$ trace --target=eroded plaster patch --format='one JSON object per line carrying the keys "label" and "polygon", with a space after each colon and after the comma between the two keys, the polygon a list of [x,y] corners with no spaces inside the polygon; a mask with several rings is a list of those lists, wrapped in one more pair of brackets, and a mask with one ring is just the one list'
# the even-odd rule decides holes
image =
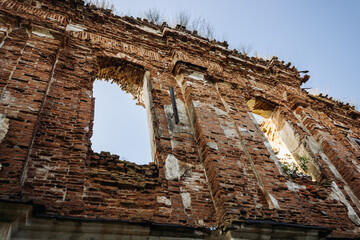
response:
{"label": "eroded plaster patch", "polygon": [[6,135],[9,129],[9,120],[5,115],[0,113],[0,143],[2,142]]}
{"label": "eroded plaster patch", "polygon": [[204,75],[196,72],[195,72],[191,74],[190,73],[189,77],[195,80],[202,81],[204,81]]}
{"label": "eroded plaster patch", "polygon": [[208,141],[207,146],[214,150],[219,150],[218,145],[214,142],[209,142]]}
{"label": "eroded plaster patch", "polygon": [[5,105],[9,105],[14,103],[15,101],[16,103],[16,99],[15,97],[11,95],[10,91],[4,90],[3,94],[0,100],[0,104],[1,103]]}
{"label": "eroded plaster patch", "polygon": [[40,28],[33,28],[32,33],[33,34],[40,37],[44,37],[54,39],[53,35],[51,34],[49,30]]}
{"label": "eroded plaster patch", "polygon": [[167,198],[164,196],[158,196],[157,198],[157,202],[160,203],[164,204],[168,206],[171,206],[171,200]]}
{"label": "eroded plaster patch", "polygon": [[205,224],[203,220],[202,219],[200,219],[198,220],[197,221],[200,226],[205,226]]}
{"label": "eroded plaster patch", "polygon": [[287,181],[286,184],[289,190],[292,191],[297,192],[301,189],[306,189],[306,187],[302,185],[300,185],[290,181]]}
{"label": "eroded plaster patch", "polygon": [[78,24],[71,24],[71,23],[66,26],[66,31],[82,32],[86,30],[87,29],[83,26]]}
{"label": "eroded plaster patch", "polygon": [[181,195],[184,208],[187,209],[191,207],[191,197],[189,193],[184,191],[184,192],[179,193],[181,194]]}
{"label": "eroded plaster patch", "polygon": [[35,1],[36,5],[35,8],[41,9],[41,8],[43,4],[44,3],[38,2],[40,1]]}
{"label": "eroded plaster patch", "polygon": [[[328,166],[329,168],[337,179],[344,183],[344,188],[347,193],[352,201],[357,207],[360,211],[360,202],[351,189],[347,184],[336,168],[321,149],[320,145],[315,141],[313,137],[309,136],[305,141],[311,152],[315,155],[319,154],[320,156]],[[307,131],[308,132],[306,128],[305,131]]]}
{"label": "eroded plaster patch", "polygon": [[349,218],[352,222],[358,226],[360,226],[360,219],[357,215],[353,208],[352,208],[350,204],[346,199],[346,198],[337,185],[333,180],[332,185],[332,191],[329,196],[330,199],[333,199],[339,201],[344,204],[347,208],[348,211],[347,214]]}
{"label": "eroded plaster patch", "polygon": [[165,177],[167,180],[171,180],[180,179],[181,174],[179,165],[178,160],[174,155],[170,154],[169,154],[166,159],[165,162]]}
{"label": "eroded plaster patch", "polygon": [[239,133],[240,132],[248,132],[248,129],[244,128],[242,128],[238,126]]}
{"label": "eroded plaster patch", "polygon": [[269,195],[273,208],[279,209],[280,207],[277,200],[274,198],[276,197],[274,197],[269,193],[267,194]]}
{"label": "eroded plaster patch", "polygon": [[89,99],[93,98],[92,97],[92,92],[88,90],[84,91],[84,92]]}
{"label": "eroded plaster patch", "polygon": [[155,34],[159,36],[162,36],[161,32],[158,30],[151,28],[147,26],[138,26],[138,27],[147,32]]}
{"label": "eroded plaster patch", "polygon": [[203,105],[205,105],[199,101],[192,101],[194,107],[199,107]]}
{"label": "eroded plaster patch", "polygon": [[213,106],[212,107],[215,111],[216,114],[220,116],[225,116],[228,114],[226,112],[220,109]]}
{"label": "eroded plaster patch", "polygon": [[220,124],[220,125],[223,130],[226,137],[232,139],[236,137],[237,137],[237,132],[234,126],[231,122],[226,121],[225,124]]}

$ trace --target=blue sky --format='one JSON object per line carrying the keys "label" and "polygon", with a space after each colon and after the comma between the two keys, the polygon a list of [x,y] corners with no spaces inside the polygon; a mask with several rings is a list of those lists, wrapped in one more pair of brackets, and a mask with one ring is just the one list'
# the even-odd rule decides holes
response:
{"label": "blue sky", "polygon": [[[202,17],[208,20],[214,27],[216,39],[227,41],[232,48],[250,44],[253,46],[253,54],[257,53],[259,57],[269,58],[273,56],[278,56],[280,60],[289,61],[300,70],[309,70],[310,80],[302,87],[309,87],[319,93],[321,92],[335,98],[360,106],[360,75],[358,71],[360,67],[360,1],[352,0],[326,0],[303,0],[299,1],[291,0],[254,0],[250,1],[232,0],[215,1],[191,0],[174,1],[156,0],[134,0],[130,1],[114,0],[113,2],[118,12],[131,14],[135,17],[140,16],[142,11],[155,7],[164,13],[164,18],[172,20],[179,10],[186,10],[193,18]],[[108,143],[102,148],[125,157],[129,160],[134,161],[138,159],[150,159],[150,154],[143,151],[143,144],[133,147],[124,147],[130,151],[126,154],[124,150],[115,153],[123,143],[117,143],[111,150]],[[97,126],[110,126],[110,132],[114,132],[114,123],[110,123],[109,119],[117,117],[108,117],[105,123],[98,122],[95,118],[95,126],[94,133],[98,132]],[[138,127],[146,125],[143,132],[147,132],[145,114],[143,110],[143,123],[136,123]],[[135,152],[142,152],[144,156],[129,156]],[[128,141],[127,133],[122,133],[121,137]],[[145,138],[149,136],[136,136],[137,140]],[[141,116],[135,116],[129,119],[137,119]],[[123,100],[112,100],[116,102],[123,102]],[[94,149],[96,144],[93,137]],[[110,140],[114,143],[119,140]],[[109,87],[119,88],[114,85]],[[104,127],[100,132],[105,132]],[[104,143],[103,139],[98,141]],[[95,108],[105,108],[100,106]],[[94,110],[99,113],[98,109]]]}

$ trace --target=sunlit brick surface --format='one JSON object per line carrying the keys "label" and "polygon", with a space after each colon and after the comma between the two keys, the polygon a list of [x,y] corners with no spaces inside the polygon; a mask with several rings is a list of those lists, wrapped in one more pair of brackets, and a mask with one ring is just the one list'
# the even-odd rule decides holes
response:
{"label": "sunlit brick surface", "polygon": [[[360,139],[360,113],[352,107],[323,96],[314,96],[301,89],[301,84],[308,80],[308,76],[274,57],[268,60],[245,56],[226,48],[227,44],[208,40],[181,28],[173,29],[165,24],[157,26],[140,19],[115,16],[106,11],[84,6],[81,1],[70,0],[60,1],[0,0],[0,117],[7,120],[10,125],[0,124],[4,138],[0,140],[0,199],[9,201],[32,202],[42,214],[51,215],[120,220],[127,222],[144,222],[174,224],[191,227],[221,228],[225,231],[238,222],[269,220],[273,223],[297,224],[306,228],[317,227],[333,230],[329,236],[354,238],[360,234],[360,148],[352,139]],[[97,76],[114,78],[122,89],[135,95],[140,103],[148,108],[154,164],[139,166],[106,152],[93,153],[90,142],[94,112],[94,100],[92,96],[92,84]],[[264,135],[250,113],[257,110],[270,111],[279,132],[285,136],[285,143],[296,154],[309,156],[309,177],[287,175],[276,164],[276,157],[270,148]],[[169,86],[174,88],[180,122],[175,124]],[[254,109],[250,109],[246,102],[255,98]]]}

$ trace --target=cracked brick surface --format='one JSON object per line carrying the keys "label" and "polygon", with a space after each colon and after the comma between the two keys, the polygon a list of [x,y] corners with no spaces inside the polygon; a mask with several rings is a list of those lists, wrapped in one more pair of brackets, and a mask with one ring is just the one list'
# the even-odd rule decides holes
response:
{"label": "cracked brick surface", "polygon": [[[62,1],[0,0],[0,113],[9,125],[0,144],[0,199],[10,201],[31,201],[42,209],[42,214],[116,220],[139,223],[143,222],[175,224],[196,227],[230,227],[233,222],[251,220],[257,221],[264,220],[331,229],[330,236],[354,238],[360,234],[360,159],[360,147],[351,139],[360,139],[360,113],[351,106],[321,95],[314,96],[301,89],[301,84],[309,79],[295,68],[273,57],[269,60],[249,57],[227,49],[227,44],[206,39],[182,28],[171,28],[165,24],[158,26],[141,19],[114,16],[108,11],[85,5],[79,0],[66,0]],[[148,110],[154,163],[140,166],[105,152],[96,153],[91,150],[91,141],[94,112],[93,83],[96,77],[112,81],[135,98]],[[278,130],[287,133],[290,129],[299,148],[309,156],[316,176],[312,178],[285,175],[278,167],[264,135],[250,114],[253,109],[247,103],[252,99],[256,103],[253,108],[275,111]],[[180,123],[175,124],[169,86],[174,87]]]}

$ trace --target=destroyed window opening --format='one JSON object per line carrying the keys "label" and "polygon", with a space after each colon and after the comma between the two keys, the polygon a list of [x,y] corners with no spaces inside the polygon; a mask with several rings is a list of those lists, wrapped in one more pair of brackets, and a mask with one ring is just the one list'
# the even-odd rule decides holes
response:
{"label": "destroyed window opening", "polygon": [[[106,136],[112,134],[112,132],[121,132],[121,134],[115,134],[116,138],[110,139],[109,144],[114,144],[114,139],[115,139],[119,142],[125,138],[124,144],[128,144],[129,140],[133,139],[133,144],[126,149],[120,150],[126,152],[129,148],[133,150],[125,155],[124,152],[116,152],[122,144],[118,144],[117,147],[112,147],[111,152],[118,154],[127,157],[122,160],[129,160],[138,164],[147,164],[153,160],[152,155],[150,152],[152,145],[149,141],[149,136],[143,136],[143,134],[149,131],[149,126],[143,126],[144,122],[134,122],[144,117],[139,116],[139,108],[133,104],[131,105],[125,105],[122,103],[130,101],[125,96],[129,94],[133,97],[133,100],[137,101],[136,105],[141,105],[145,110],[145,120],[149,113],[145,107],[144,94],[144,83],[145,71],[142,67],[118,58],[99,58],[99,63],[97,77],[93,84],[100,81],[118,85],[120,88],[122,97],[121,104],[111,102],[105,107],[107,107],[111,104],[112,108],[120,107],[120,110],[110,115],[109,119],[115,118],[119,121],[135,112],[137,113],[137,117],[123,124],[112,123],[110,126],[115,126]],[[99,124],[96,118],[99,111],[99,106],[94,106],[94,125]],[[137,152],[143,152],[147,147],[148,151],[147,156],[139,157],[134,157]],[[133,133],[138,134],[142,134],[143,137],[138,137],[134,142]],[[104,150],[108,151],[110,149],[103,149],[104,144],[102,148],[98,146],[96,150],[100,152]],[[139,148],[138,141],[143,143],[141,147],[142,151],[134,150]],[[133,125],[134,130],[130,132],[128,130],[129,126]],[[98,130],[95,125],[93,129],[94,136]],[[143,128],[140,133],[136,132],[136,131],[139,126]],[[107,86],[108,89],[117,87],[115,86]],[[110,125],[107,122],[106,122],[104,125]],[[113,109],[110,109],[111,113],[113,113]],[[93,136],[90,141],[94,141]],[[130,159],[126,158],[131,155]],[[113,91],[117,91],[116,89],[112,89]],[[143,161],[145,157],[147,161]],[[104,93],[107,95],[108,91]],[[112,96],[115,98],[119,96]],[[98,101],[94,103],[97,105]],[[138,124],[135,127],[134,124]]]}
{"label": "destroyed window opening", "polygon": [[[280,172],[282,172],[290,176],[298,175],[299,176],[306,176],[307,167],[307,163],[310,159],[305,155],[297,156],[295,157],[294,153],[302,146],[301,142],[297,143],[296,147],[291,151],[288,146],[285,139],[283,139],[278,131],[277,126],[273,119],[273,115],[277,107],[271,103],[268,103],[259,99],[250,99],[247,103],[255,117],[259,125],[263,135],[266,138],[270,145],[271,149],[274,153],[281,168]],[[262,121],[258,120],[262,117]]]}

